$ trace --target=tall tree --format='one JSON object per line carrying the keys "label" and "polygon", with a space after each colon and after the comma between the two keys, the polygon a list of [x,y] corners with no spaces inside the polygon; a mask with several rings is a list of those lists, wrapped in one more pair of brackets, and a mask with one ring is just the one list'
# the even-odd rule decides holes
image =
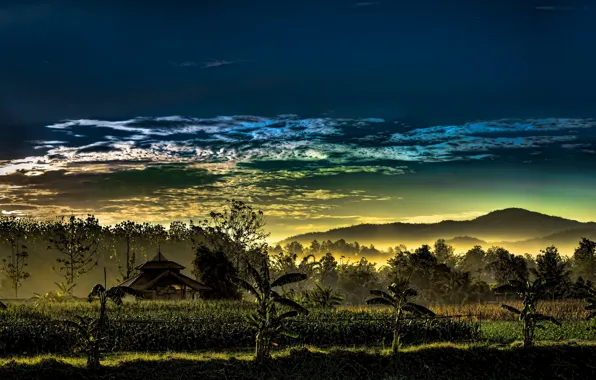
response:
{"label": "tall tree", "polygon": [[312,241],[309,248],[309,253],[316,256],[320,253],[321,245],[316,239]]}
{"label": "tall tree", "polygon": [[526,262],[523,256],[517,256],[511,253],[504,248],[500,247],[492,247],[487,252],[487,261],[488,259],[487,271],[492,274],[493,278],[499,285],[508,283],[508,281],[514,279],[516,280],[527,281],[529,277],[529,273]]}
{"label": "tall tree", "polygon": [[302,255],[304,251],[304,247],[303,246],[300,242],[297,241],[293,241],[288,244],[287,243],[286,249],[290,254],[296,256],[300,256]]}
{"label": "tall tree", "polygon": [[333,287],[337,286],[338,281],[339,277],[338,272],[338,263],[334,256],[328,251],[319,261],[319,266],[320,270],[319,274],[321,283],[329,287]]}
{"label": "tall tree", "polygon": [[111,230],[112,235],[116,241],[115,247],[115,255],[117,262],[119,272],[123,281],[127,280],[136,275],[137,255],[142,248],[141,241],[144,237],[143,230],[144,225],[139,224],[131,221],[126,221],[115,225]]}
{"label": "tall tree", "polygon": [[452,245],[447,244],[444,239],[438,239],[434,245],[434,253],[436,257],[439,264],[446,264],[449,268],[454,268],[457,261],[457,259],[454,253],[454,249]]}
{"label": "tall tree", "polygon": [[72,216],[68,218],[64,217],[60,217],[51,227],[51,235],[49,249],[55,249],[61,256],[55,260],[59,266],[52,268],[63,277],[70,292],[77,279],[92,270],[98,263],[97,258],[97,254],[100,242],[100,233],[102,229],[97,219],[93,215],[88,215],[85,219]]}
{"label": "tall tree", "polygon": [[583,280],[596,281],[596,242],[593,241],[586,238],[582,238],[574,252],[573,257],[573,270],[575,275],[583,278]]}
{"label": "tall tree", "polygon": [[237,268],[239,274],[246,273],[246,267],[244,259],[252,260],[257,258],[249,257],[251,252],[260,252],[266,245],[265,241],[269,234],[265,231],[264,227],[266,223],[265,217],[262,211],[256,211],[250,206],[239,200],[228,200],[222,212],[211,212],[210,217],[195,225],[191,222],[191,227],[194,231],[196,235],[202,235],[213,250],[220,250],[226,253]]}
{"label": "tall tree", "polygon": [[471,249],[466,252],[460,259],[458,263],[458,268],[465,272],[469,272],[474,278],[479,279],[483,276],[485,268],[487,264],[486,259],[486,253],[481,246],[477,245]]}
{"label": "tall tree", "polygon": [[538,255],[536,259],[536,268],[532,272],[539,278],[543,278],[553,285],[547,292],[552,298],[559,297],[563,297],[569,289],[571,282],[571,272],[569,262],[563,259],[555,246],[549,246]]}
{"label": "tall tree", "polygon": [[18,292],[24,281],[30,278],[30,274],[27,270],[28,260],[27,246],[25,244],[27,237],[31,233],[32,223],[15,217],[0,218],[0,241],[7,243],[10,248],[10,254],[6,257],[2,259],[2,267],[0,267],[0,272],[4,272],[10,282],[11,287],[14,292],[15,298],[18,298]]}

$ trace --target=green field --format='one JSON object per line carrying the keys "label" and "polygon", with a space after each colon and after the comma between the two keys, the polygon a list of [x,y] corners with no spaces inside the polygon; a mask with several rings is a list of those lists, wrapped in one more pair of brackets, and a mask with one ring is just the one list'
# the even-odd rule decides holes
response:
{"label": "green field", "polygon": [[255,333],[247,328],[242,317],[253,310],[254,304],[247,302],[215,302],[203,301],[173,302],[144,301],[109,307],[110,324],[107,330],[110,350],[105,358],[101,372],[90,377],[85,368],[85,358],[75,352],[80,335],[61,321],[76,319],[77,315],[92,316],[98,313],[98,305],[85,302],[34,304],[14,304],[0,313],[0,379],[78,379],[87,378],[110,379],[305,379],[515,379],[536,378],[589,379],[596,373],[596,332],[590,331],[583,315],[583,303],[573,301],[546,302],[541,305],[562,320],[562,327],[549,324],[545,330],[537,330],[538,347],[521,349],[518,342],[522,337],[519,323],[508,313],[501,313],[499,305],[434,306],[441,317],[473,313],[467,317],[406,320],[403,332],[404,347],[398,367],[393,366],[388,350],[392,335],[392,315],[388,309],[365,307],[311,310],[309,314],[291,323],[292,329],[299,334],[298,338],[278,339],[279,346],[274,349],[274,360],[263,369],[251,361]]}

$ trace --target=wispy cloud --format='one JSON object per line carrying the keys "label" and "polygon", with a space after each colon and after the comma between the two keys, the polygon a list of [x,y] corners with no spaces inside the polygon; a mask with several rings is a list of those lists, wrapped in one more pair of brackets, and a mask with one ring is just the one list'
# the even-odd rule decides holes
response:
{"label": "wispy cloud", "polygon": [[[407,181],[415,175],[419,163],[490,160],[517,159],[520,164],[539,149],[545,154],[533,156],[536,161],[548,159],[550,149],[573,149],[591,158],[596,121],[589,119],[553,119],[491,120],[455,125],[417,127],[376,118],[304,118],[290,114],[272,117],[241,115],[200,118],[180,116],[138,117],[126,120],[66,120],[47,126],[50,131],[61,132],[59,139],[46,138],[28,141],[29,146],[37,148],[27,157],[0,161],[0,209],[9,212],[18,211],[36,215],[71,212],[76,214],[93,213],[110,222],[125,218],[163,222],[202,215],[221,206],[226,198],[243,199],[263,209],[270,216],[291,226],[308,223],[320,226],[337,226],[338,220],[342,223],[361,223],[357,211],[387,204],[387,209],[401,201],[397,194],[380,189],[363,191],[367,183],[360,178],[382,178],[385,183]],[[448,218],[455,219],[473,217],[476,213],[409,217],[408,221],[428,222]],[[383,214],[369,221],[392,221],[394,216]]]}
{"label": "wispy cloud", "polygon": [[170,65],[178,67],[193,67],[197,66],[197,63],[193,61],[187,61],[177,62],[169,61]]}
{"label": "wispy cloud", "polygon": [[535,8],[536,10],[545,11],[569,11],[584,10],[588,10],[588,7],[578,8],[580,7],[564,6],[549,6],[545,5],[543,6],[536,6]]}
{"label": "wispy cloud", "polygon": [[222,60],[211,60],[213,61],[204,62],[204,66],[200,67],[203,68],[207,68],[216,67],[233,64],[243,62],[255,62],[252,60],[236,60],[232,61]]}
{"label": "wispy cloud", "polygon": [[380,5],[382,3],[380,2],[358,2],[354,4],[353,7],[364,7]]}

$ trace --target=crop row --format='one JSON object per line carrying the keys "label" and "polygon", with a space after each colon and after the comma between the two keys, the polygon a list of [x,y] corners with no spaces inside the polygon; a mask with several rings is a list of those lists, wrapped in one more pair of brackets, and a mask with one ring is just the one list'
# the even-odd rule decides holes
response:
{"label": "crop row", "polygon": [[[114,351],[160,352],[168,351],[192,351],[206,349],[246,348],[254,346],[254,331],[249,330],[243,320],[226,321],[213,318],[209,320],[150,321],[112,320],[106,330],[108,346]],[[392,321],[388,315],[387,318],[370,320],[361,319],[332,321],[298,320],[291,323],[291,330],[298,334],[298,338],[281,337],[277,343],[284,344],[307,344],[321,346],[354,346],[390,344],[392,336]],[[47,353],[65,353],[72,352],[80,338],[76,330],[59,321],[39,320],[26,321],[21,319],[12,323],[0,325],[0,351],[7,355],[25,355]],[[441,341],[470,341],[478,338],[478,324],[444,319],[433,320],[407,320],[402,327],[404,344],[417,344]]]}

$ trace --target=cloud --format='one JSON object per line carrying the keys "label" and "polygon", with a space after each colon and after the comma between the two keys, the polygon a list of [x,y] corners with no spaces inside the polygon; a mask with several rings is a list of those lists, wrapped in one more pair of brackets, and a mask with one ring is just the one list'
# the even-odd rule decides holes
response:
{"label": "cloud", "polygon": [[562,6],[536,6],[535,8],[536,10],[545,11],[554,11],[556,12],[567,11],[588,10],[588,7],[578,8],[580,7]]}
{"label": "cloud", "polygon": [[483,215],[487,214],[487,211],[471,211],[467,212],[453,214],[442,214],[422,216],[406,217],[399,220],[400,222],[409,223],[436,223],[447,220],[468,220],[476,218]]}
{"label": "cloud", "polygon": [[[61,132],[60,139],[32,139],[25,143],[35,148],[30,155],[0,162],[0,210],[25,212],[33,215],[76,214],[95,213],[104,223],[126,219],[149,220],[156,222],[195,218],[221,206],[226,198],[242,199],[262,209],[276,222],[297,225],[306,221],[322,226],[336,226],[337,222],[360,223],[365,220],[389,221],[389,215],[358,216],[358,211],[382,204],[393,205],[403,201],[393,192],[386,192],[381,188],[370,190],[370,184],[362,179],[374,178],[398,185],[401,177],[413,175],[418,164],[510,159],[521,164],[532,154],[535,161],[550,159],[550,149],[582,149],[588,154],[596,124],[592,119],[559,119],[489,120],[458,125],[417,127],[378,118],[304,118],[291,114],[270,117],[264,116],[240,115],[199,118],[176,115],[160,117],[139,117],[123,120],[65,120],[46,126],[48,130]],[[426,221],[444,218],[459,219],[459,215],[422,216],[408,221]]]}
{"label": "cloud", "polygon": [[255,62],[252,60],[236,60],[232,61],[222,60],[214,60],[212,61],[204,62],[204,66],[200,67],[202,68],[206,68],[217,67],[242,62]]}
{"label": "cloud", "polygon": [[382,3],[380,2],[358,2],[354,4],[353,7],[364,7],[380,5]]}

